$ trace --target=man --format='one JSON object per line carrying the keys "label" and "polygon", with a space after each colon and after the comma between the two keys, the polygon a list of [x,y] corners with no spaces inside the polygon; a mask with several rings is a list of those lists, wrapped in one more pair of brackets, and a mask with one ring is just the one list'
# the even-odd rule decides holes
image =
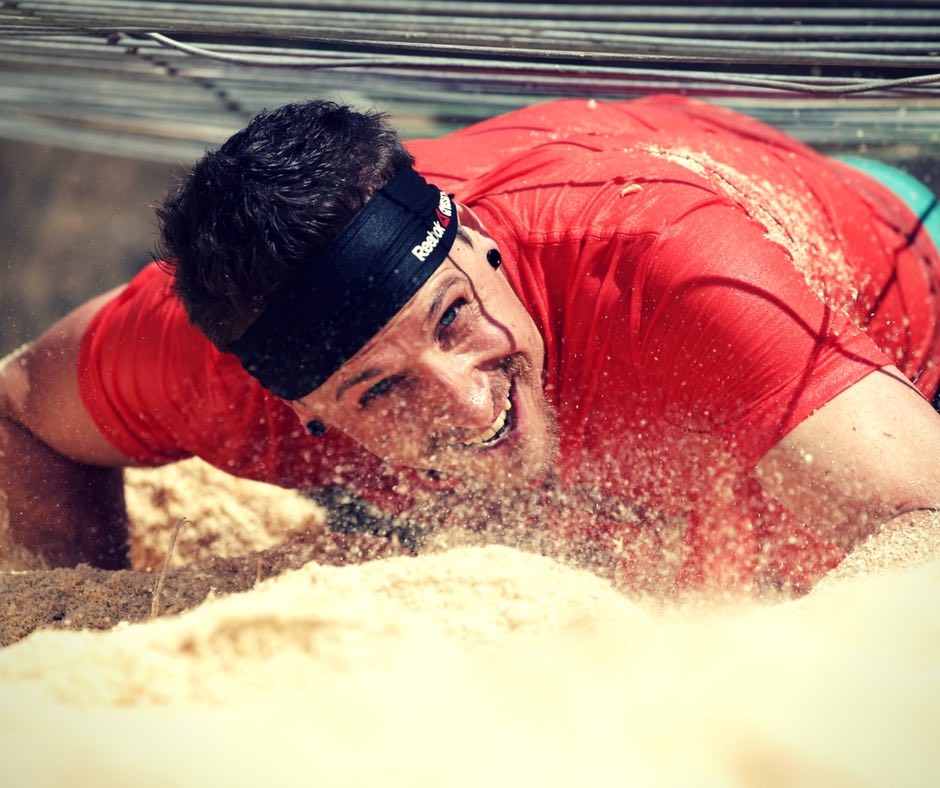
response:
{"label": "man", "polygon": [[465,512],[532,498],[571,504],[562,516],[537,515],[530,525],[575,544],[591,543],[610,555],[615,579],[635,587],[809,585],[870,533],[926,522],[940,504],[940,419],[929,402],[940,384],[937,248],[908,206],[875,178],[823,157],[754,120],[696,102],[657,98],[616,104],[566,100],[523,109],[442,138],[401,145],[380,117],[321,102],[288,106],[260,117],[200,162],[159,211],[166,262],[146,268],[130,285],[81,306],[7,364],[2,374],[5,476],[11,543],[59,566],[83,560],[116,567],[124,563],[120,466],[167,463],[194,454],[232,473],[295,487],[348,486],[393,512],[414,516],[428,497],[472,502]]}

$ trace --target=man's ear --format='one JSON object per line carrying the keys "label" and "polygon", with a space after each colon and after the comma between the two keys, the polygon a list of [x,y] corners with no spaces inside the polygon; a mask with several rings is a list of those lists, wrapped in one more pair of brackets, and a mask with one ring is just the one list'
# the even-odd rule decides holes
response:
{"label": "man's ear", "polygon": [[461,226],[476,231],[487,238],[491,238],[483,222],[472,209],[465,205],[457,202],[458,219]]}

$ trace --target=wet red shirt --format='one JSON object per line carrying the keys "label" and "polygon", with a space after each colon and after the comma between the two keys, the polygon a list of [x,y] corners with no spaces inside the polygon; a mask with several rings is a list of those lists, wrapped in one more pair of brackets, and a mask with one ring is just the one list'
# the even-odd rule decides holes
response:
{"label": "wet red shirt", "polygon": [[[683,521],[685,553],[677,578],[680,583],[748,581],[757,575],[811,580],[841,557],[767,502],[747,472],[789,429],[875,368],[894,362],[929,395],[938,385],[937,253],[904,205],[879,184],[747,117],[676,97],[610,104],[573,100],[528,107],[439,139],[411,142],[421,173],[475,210],[499,245],[513,287],[536,321],[546,342],[546,391],[558,410],[562,439],[558,474],[565,485],[594,489]],[[123,453],[146,465],[197,455],[231,473],[294,487],[353,482],[370,497],[393,504],[401,477],[333,430],[321,438],[307,437],[293,413],[243,372],[236,358],[216,351],[186,320],[165,273],[152,265],[96,317],[83,341],[79,373],[81,394],[96,423]],[[624,527],[600,516],[582,524],[599,540],[616,544]]]}

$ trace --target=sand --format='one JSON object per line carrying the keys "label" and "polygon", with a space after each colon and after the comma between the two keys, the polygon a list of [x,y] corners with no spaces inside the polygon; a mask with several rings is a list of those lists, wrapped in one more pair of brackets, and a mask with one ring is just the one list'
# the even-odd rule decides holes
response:
{"label": "sand", "polygon": [[[206,557],[215,550],[221,566],[241,567],[246,591],[224,595],[217,590],[189,612],[97,631],[40,630],[0,651],[0,754],[4,786],[377,785],[400,786],[922,786],[935,783],[940,763],[940,561],[924,550],[914,568],[905,560],[848,564],[802,599],[772,603],[699,601],[667,606],[625,597],[599,577],[533,554],[502,546],[463,547],[415,557],[395,554],[376,560],[378,539],[327,536],[317,507],[289,492],[220,481],[208,470],[190,467],[132,480],[137,562],[154,561],[180,503],[204,502],[190,530],[182,529],[172,578],[220,578]],[[275,545],[286,536],[320,561],[289,569],[274,559],[297,550]],[[140,598],[147,608],[156,574],[138,570]],[[62,598],[76,610],[87,608],[74,590]],[[257,572],[259,549],[271,568]],[[255,512],[261,519],[234,534]],[[887,552],[905,552],[903,537]],[[12,602],[8,584],[0,608]],[[187,490],[175,505],[172,490]],[[89,575],[84,586],[103,587]]]}

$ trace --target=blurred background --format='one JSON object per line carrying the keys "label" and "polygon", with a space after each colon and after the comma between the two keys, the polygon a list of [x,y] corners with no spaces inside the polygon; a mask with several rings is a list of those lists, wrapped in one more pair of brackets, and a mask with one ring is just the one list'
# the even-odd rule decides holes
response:
{"label": "blurred background", "polygon": [[614,100],[675,91],[746,111],[825,151],[857,153],[901,166],[938,190],[940,169],[940,9],[936,0],[742,3],[670,2],[666,4],[412,1],[177,2],[61,0],[57,2],[0,2],[0,344],[0,354],[7,353],[86,298],[123,281],[149,260],[157,236],[153,208],[181,172],[260,110],[303,98],[324,97],[388,111],[405,137],[434,136],[523,104],[569,95]]}

